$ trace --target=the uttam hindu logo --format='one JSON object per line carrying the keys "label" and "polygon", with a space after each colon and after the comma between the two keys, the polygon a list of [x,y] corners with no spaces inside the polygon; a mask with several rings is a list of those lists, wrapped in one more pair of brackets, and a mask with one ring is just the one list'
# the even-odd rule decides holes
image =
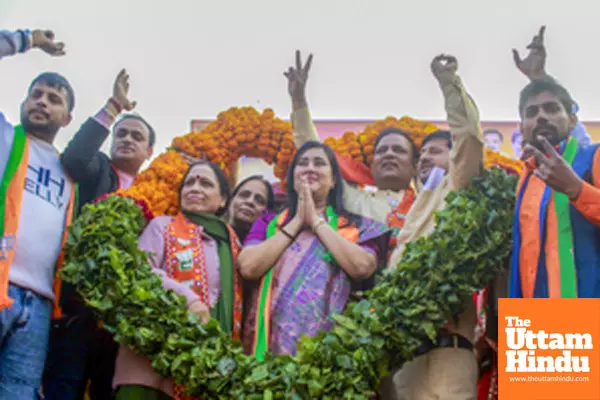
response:
{"label": "the uttam hindu logo", "polygon": [[499,373],[499,400],[600,400],[600,299],[499,299],[499,346],[498,351]]}
{"label": "the uttam hindu logo", "polygon": [[[569,333],[565,334],[557,333],[548,333],[544,330],[532,330],[532,322],[528,319],[522,319],[517,316],[505,316],[506,326],[506,344],[508,348],[505,352],[507,363],[505,372],[567,372],[586,373],[590,372],[590,361],[589,356],[579,356],[573,355],[572,350],[594,350],[593,341],[591,333]],[[559,350],[563,353],[559,356],[540,356],[538,350]]]}

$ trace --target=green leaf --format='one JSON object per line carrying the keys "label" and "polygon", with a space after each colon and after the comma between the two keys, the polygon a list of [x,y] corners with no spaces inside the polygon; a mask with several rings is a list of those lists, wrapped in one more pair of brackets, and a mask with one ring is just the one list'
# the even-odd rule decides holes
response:
{"label": "green leaf", "polygon": [[336,356],[336,364],[340,367],[346,369],[351,369],[352,365],[352,362],[350,358],[346,355],[340,355]]}
{"label": "green leaf", "polygon": [[437,225],[434,231],[407,244],[400,265],[388,269],[378,278],[376,288],[360,294],[365,298],[356,304],[348,304],[344,313],[333,317],[333,326],[328,333],[322,332],[311,338],[303,336],[297,346],[297,357],[268,355],[262,364],[244,354],[241,344],[222,331],[219,322],[213,319],[205,326],[188,314],[184,297],[162,287],[161,279],[151,271],[146,254],[137,248],[137,239],[145,224],[142,210],[131,200],[116,196],[84,206],[81,214],[69,228],[69,235],[65,246],[66,262],[60,273],[65,281],[73,283],[87,304],[94,309],[117,341],[151,360],[152,366],[160,375],[172,377],[194,395],[214,399],[280,399],[307,400],[370,399],[377,390],[380,377],[412,358],[426,337],[434,339],[440,327],[445,325],[450,315],[458,315],[474,291],[485,286],[509,258],[512,244],[512,216],[514,211],[516,178],[507,176],[501,169],[491,168],[484,176],[475,178],[471,187],[447,195],[446,208],[433,215]]}
{"label": "green leaf", "polygon": [[266,389],[264,392],[264,396],[263,399],[266,400],[272,400],[273,398],[273,394],[271,390],[270,389]]}

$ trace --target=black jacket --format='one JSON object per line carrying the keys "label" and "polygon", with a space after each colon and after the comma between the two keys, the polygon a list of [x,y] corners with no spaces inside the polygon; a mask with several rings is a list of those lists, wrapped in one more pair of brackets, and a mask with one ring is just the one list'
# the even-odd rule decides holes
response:
{"label": "black jacket", "polygon": [[109,135],[109,130],[92,118],[89,118],[81,127],[69,143],[61,156],[61,162],[67,173],[79,185],[79,208],[88,203],[92,202],[101,196],[114,191],[118,188],[118,177],[111,165],[109,157],[99,150]]}
{"label": "black jacket", "polygon": [[[109,135],[109,130],[92,118],[89,118],[81,127],[69,143],[61,156],[61,161],[64,168],[69,175],[79,186],[79,211],[85,204],[93,202],[99,197],[114,191],[118,188],[118,177],[111,165],[109,157],[99,150]],[[67,317],[84,314],[92,314],[84,306],[80,298],[77,294],[74,286],[65,282],[62,289],[60,302],[64,313]]]}

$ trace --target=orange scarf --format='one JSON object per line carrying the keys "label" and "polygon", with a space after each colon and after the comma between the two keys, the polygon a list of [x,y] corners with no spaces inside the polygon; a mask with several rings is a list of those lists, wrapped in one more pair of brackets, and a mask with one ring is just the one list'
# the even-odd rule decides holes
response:
{"label": "orange scarf", "polygon": [[[8,297],[9,275],[10,266],[14,257],[23,196],[28,165],[30,142],[22,126],[16,126],[11,150],[1,182],[0,191],[0,242],[0,310],[11,306],[14,301]],[[62,312],[59,305],[62,281],[59,277],[59,272],[64,263],[64,253],[62,249],[68,236],[68,226],[72,223],[77,197],[77,186],[71,180],[71,191],[64,226],[60,253],[56,263],[56,271],[53,286],[55,297],[53,307],[52,318],[62,318]]]}
{"label": "orange scarf", "polygon": [[386,220],[388,227],[395,228],[403,228],[405,221],[405,219],[416,197],[415,192],[410,186],[405,191],[402,201],[396,206],[396,208],[389,213]]}
{"label": "orange scarf", "polygon": [[[193,291],[199,295],[200,299],[204,304],[209,305],[208,277],[202,237],[196,224],[187,220],[183,214],[179,213],[167,226],[165,232],[165,242],[167,270],[168,276],[179,282],[194,280]],[[242,309],[242,284],[238,274],[234,269],[234,300],[232,337],[239,341],[241,333]],[[240,246],[234,231],[231,227],[227,225],[234,268],[236,264]],[[192,397],[186,397],[184,386],[175,383],[173,389],[175,400],[196,400]],[[188,251],[191,255],[189,260],[180,261],[176,254]]]}
{"label": "orange scarf", "polygon": [[406,217],[415,200],[416,196],[414,189],[410,187],[405,190],[403,198],[396,208],[389,213],[386,220],[388,227],[393,228],[393,233],[390,240],[389,253],[390,256],[397,243],[397,235],[404,225]]}

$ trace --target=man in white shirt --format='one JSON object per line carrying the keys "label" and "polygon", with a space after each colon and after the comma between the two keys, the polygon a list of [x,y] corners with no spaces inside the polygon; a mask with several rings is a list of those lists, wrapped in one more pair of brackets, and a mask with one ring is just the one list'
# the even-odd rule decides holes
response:
{"label": "man in white shirt", "polygon": [[[61,165],[58,153],[53,144],[58,131],[70,123],[74,102],[73,90],[65,78],[55,73],[43,73],[33,81],[21,106],[21,127],[13,127],[0,112],[0,173],[4,189],[8,185],[17,189],[0,191],[2,230],[0,234],[0,269],[8,272],[8,285],[0,281],[0,287],[9,288],[0,293],[0,399],[38,399],[47,347],[51,315],[53,311],[55,267],[58,261],[74,202],[74,187]],[[0,58],[38,48],[53,56],[64,55],[64,44],[55,42],[53,32],[37,30],[23,30],[14,32],[0,31]],[[0,279],[7,277],[0,274]]]}

